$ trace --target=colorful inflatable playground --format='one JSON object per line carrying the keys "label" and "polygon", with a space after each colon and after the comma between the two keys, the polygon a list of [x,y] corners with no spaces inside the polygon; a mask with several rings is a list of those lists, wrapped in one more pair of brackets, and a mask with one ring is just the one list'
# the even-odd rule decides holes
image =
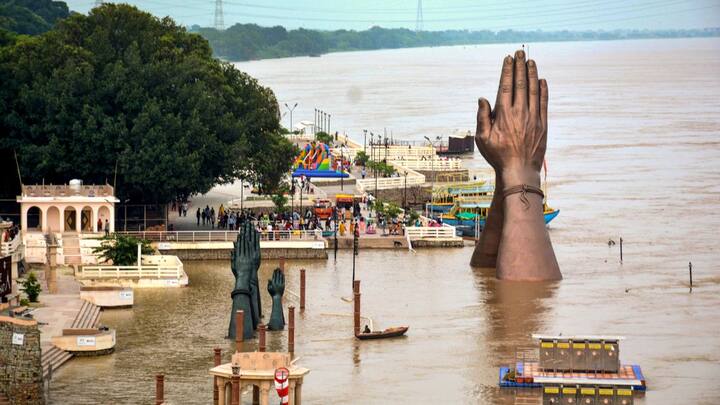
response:
{"label": "colorful inflatable playground", "polygon": [[313,142],[306,145],[295,160],[293,166],[292,177],[299,177],[304,176],[310,178],[315,177],[338,178],[346,178],[350,176],[343,169],[340,160],[335,158],[327,144],[319,142]]}

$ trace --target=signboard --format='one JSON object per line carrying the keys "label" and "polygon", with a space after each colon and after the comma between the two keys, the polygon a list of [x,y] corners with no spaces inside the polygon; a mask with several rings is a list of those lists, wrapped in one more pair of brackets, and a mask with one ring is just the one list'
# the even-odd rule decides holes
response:
{"label": "signboard", "polygon": [[165,280],[165,285],[168,286],[178,286],[179,284],[179,280],[175,279],[167,279],[169,280]]}
{"label": "signboard", "polygon": [[2,302],[6,302],[6,296],[12,293],[12,282],[11,278],[12,270],[12,256],[7,256],[0,259],[0,297]]}
{"label": "signboard", "polygon": [[123,300],[132,300],[133,298],[133,291],[122,291],[118,294],[120,294],[120,299]]}
{"label": "signboard", "polygon": [[77,346],[81,347],[86,346],[84,347],[91,346],[96,346],[96,338],[93,336],[78,336],[76,340],[76,342]]}
{"label": "signboard", "polygon": [[171,250],[172,248],[172,247],[171,243],[165,242],[159,242],[158,245],[158,250]]}
{"label": "signboard", "polygon": [[13,333],[12,338],[12,344],[22,346],[24,343],[24,334],[17,333]]}

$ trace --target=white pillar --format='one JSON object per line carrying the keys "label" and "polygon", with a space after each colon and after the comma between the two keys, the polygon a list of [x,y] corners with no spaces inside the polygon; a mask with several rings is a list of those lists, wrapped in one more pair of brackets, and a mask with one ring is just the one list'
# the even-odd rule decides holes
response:
{"label": "white pillar", "polygon": [[83,232],[82,231],[82,206],[78,209],[77,205],[75,208],[76,218],[76,231],[79,233]]}
{"label": "white pillar", "polygon": [[39,209],[41,217],[40,223],[40,227],[42,232],[45,233],[48,231],[47,220],[47,215],[48,207],[44,207]]}
{"label": "white pillar", "polygon": [[23,232],[27,232],[27,215],[29,208],[23,204],[21,206],[20,227]]}
{"label": "white pillar", "polygon": [[110,204],[109,208],[108,206],[110,231],[112,233],[116,232],[115,231],[115,213],[114,204]]}
{"label": "white pillar", "polygon": [[92,216],[92,226],[93,232],[98,232],[102,230],[97,228],[97,221],[99,218],[99,209],[97,206],[93,206],[92,208],[91,206]]}

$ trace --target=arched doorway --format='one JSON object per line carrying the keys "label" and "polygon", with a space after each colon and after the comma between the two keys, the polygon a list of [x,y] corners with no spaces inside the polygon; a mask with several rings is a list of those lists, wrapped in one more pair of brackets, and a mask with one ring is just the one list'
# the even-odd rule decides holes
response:
{"label": "arched doorway", "polygon": [[41,230],[42,224],[42,212],[39,207],[33,206],[28,209],[26,216],[26,222],[28,230]]}
{"label": "arched doorway", "polygon": [[111,221],[109,208],[105,206],[103,206],[99,208],[98,213],[98,217],[101,221],[102,223],[102,227],[97,231],[100,232],[104,231],[105,227],[106,219],[108,222],[109,220],[108,225],[112,230],[112,224],[109,222]]}
{"label": "arched doorway", "polygon": [[94,223],[93,220],[93,211],[91,207],[87,206],[82,209],[81,214],[81,230],[84,232],[92,232]]}
{"label": "arched doorway", "polygon": [[60,212],[58,208],[54,206],[50,206],[47,211],[47,220],[46,224],[48,229],[46,231],[49,233],[61,232],[63,228],[62,229],[63,224],[61,220]]}
{"label": "arched doorway", "polygon": [[64,211],[64,232],[75,232],[77,229],[77,215],[76,211],[74,207],[66,207]]}

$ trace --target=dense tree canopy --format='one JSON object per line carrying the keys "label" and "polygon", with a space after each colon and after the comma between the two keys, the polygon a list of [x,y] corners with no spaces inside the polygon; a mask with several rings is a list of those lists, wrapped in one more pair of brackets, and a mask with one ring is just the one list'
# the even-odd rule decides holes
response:
{"label": "dense tree canopy", "polygon": [[21,37],[13,44],[0,48],[0,146],[17,150],[24,182],[66,183],[70,178],[81,178],[87,183],[117,182],[117,195],[147,202],[166,202],[178,195],[205,192],[214,185],[241,176],[271,193],[288,169],[295,152],[294,147],[280,135],[278,104],[271,90],[261,86],[251,77],[213,58],[207,41],[198,35],[188,33],[168,18],[158,19],[129,5],[106,4],[92,10],[88,16],[74,15],[58,23],[55,29],[36,37]]}
{"label": "dense tree canopy", "polygon": [[65,18],[69,16],[69,10],[67,4],[61,1],[43,0],[0,0],[0,30],[5,30],[21,34],[36,35],[50,30],[57,20]]}

